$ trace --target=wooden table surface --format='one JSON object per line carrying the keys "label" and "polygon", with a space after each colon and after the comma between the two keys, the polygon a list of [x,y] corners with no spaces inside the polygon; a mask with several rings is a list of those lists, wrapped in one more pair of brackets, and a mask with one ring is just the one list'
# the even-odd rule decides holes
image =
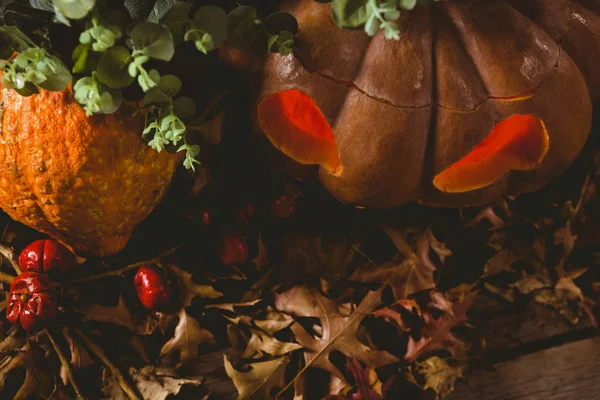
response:
{"label": "wooden table surface", "polygon": [[600,400],[600,333],[584,318],[575,326],[551,309],[537,303],[517,304],[507,304],[487,296],[473,308],[472,319],[486,341],[486,350],[483,356],[473,362],[466,374],[466,381],[457,383],[455,391],[445,399],[452,400]]}

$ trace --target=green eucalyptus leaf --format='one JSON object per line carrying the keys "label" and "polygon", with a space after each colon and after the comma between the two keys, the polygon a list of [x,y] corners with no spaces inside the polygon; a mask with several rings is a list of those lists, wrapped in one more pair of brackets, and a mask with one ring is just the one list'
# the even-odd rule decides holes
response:
{"label": "green eucalyptus leaf", "polygon": [[399,3],[400,7],[404,9],[411,10],[416,6],[417,2],[417,0],[400,0]]}
{"label": "green eucalyptus leaf", "polygon": [[298,31],[298,23],[296,19],[290,14],[286,12],[277,12],[272,14],[265,20],[265,24],[270,33],[274,34],[285,31],[291,32],[294,36]]}
{"label": "green eucalyptus leaf", "polygon": [[130,36],[137,52],[153,58],[165,61],[169,61],[173,57],[174,51],[174,44],[171,32],[166,26],[162,26],[154,23],[145,22],[135,26],[131,31]]}
{"label": "green eucalyptus leaf", "polygon": [[173,111],[177,117],[183,120],[189,120],[193,118],[196,114],[196,104],[191,98],[187,97],[180,97],[174,100],[173,107]]}
{"label": "green eucalyptus leaf", "polygon": [[93,9],[95,4],[95,0],[53,0],[53,3],[55,11],[70,19],[82,19]]}
{"label": "green eucalyptus leaf", "polygon": [[165,75],[160,78],[159,86],[160,90],[168,96],[173,96],[177,95],[180,91],[182,87],[182,82],[177,76],[173,75]]}
{"label": "green eucalyptus leaf", "polygon": [[332,16],[337,25],[343,28],[350,29],[356,29],[365,25],[371,14],[370,8],[367,6],[369,0],[332,0]]}
{"label": "green eucalyptus leaf", "polygon": [[91,70],[90,66],[88,60],[90,55],[91,45],[87,44],[79,44],[74,50],[72,56],[72,60],[74,63],[73,70],[72,68],[73,73],[85,73]]}
{"label": "green eucalyptus leaf", "polygon": [[29,0],[29,4],[34,8],[40,10],[51,12],[53,12],[54,8],[51,0]]}
{"label": "green eucalyptus leaf", "polygon": [[171,103],[171,98],[167,95],[158,87],[151,88],[145,93],[143,101],[145,106],[165,106]]}
{"label": "green eucalyptus leaf", "polygon": [[111,48],[103,54],[98,63],[96,71],[99,81],[107,85],[109,88],[116,89],[124,88],[133,82],[134,78],[129,74],[128,69],[129,64],[133,59],[128,49],[122,46],[116,46]]}
{"label": "green eucalyptus leaf", "polygon": [[227,30],[228,16],[222,8],[215,6],[205,6],[198,9],[193,18],[193,23],[195,27],[210,35],[212,47],[208,51],[219,47],[224,43],[227,36]]}
{"label": "green eucalyptus leaf", "polygon": [[273,52],[278,53],[285,56],[292,53],[294,44],[295,35],[291,32],[287,31],[282,31],[279,35],[273,36],[269,38],[269,51]]}
{"label": "green eucalyptus leaf", "polygon": [[3,46],[1,47],[10,48],[15,51],[20,52],[32,47],[36,46],[20,29],[14,26],[9,26],[5,25],[0,27],[0,44]]}
{"label": "green eucalyptus leaf", "polygon": [[34,84],[30,82],[26,82],[23,88],[14,88],[14,90],[22,96],[28,97],[34,94],[38,94],[39,92],[39,88]]}
{"label": "green eucalyptus leaf", "polygon": [[257,13],[256,9],[250,6],[239,6],[231,11],[228,15],[227,22],[227,43],[236,48],[247,48],[259,38],[261,32],[260,29],[260,22],[257,17]]}
{"label": "green eucalyptus leaf", "polygon": [[66,88],[67,84],[72,81],[72,76],[67,66],[59,59],[55,56],[51,56],[37,63],[36,67],[38,71],[42,73],[46,76],[46,80],[40,83],[39,86],[44,89],[51,91],[60,91]]}
{"label": "green eucalyptus leaf", "polygon": [[374,36],[379,30],[381,26],[381,22],[379,19],[375,18],[369,18],[366,23],[364,27],[365,32],[370,36]]}
{"label": "green eucalyptus leaf", "polygon": [[186,25],[189,21],[188,16],[190,10],[190,6],[184,2],[180,2],[174,4],[172,8],[164,15],[160,22],[164,25],[168,27],[171,31],[175,45],[182,43],[186,28]]}

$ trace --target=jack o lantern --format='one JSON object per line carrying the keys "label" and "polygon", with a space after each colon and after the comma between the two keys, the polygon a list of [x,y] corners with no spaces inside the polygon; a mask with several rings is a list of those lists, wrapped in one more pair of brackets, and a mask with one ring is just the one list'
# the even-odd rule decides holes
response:
{"label": "jack o lantern", "polygon": [[444,1],[403,13],[399,21],[400,40],[388,40],[381,31],[372,38],[362,31],[341,29],[332,21],[330,5],[310,0],[297,0],[284,3],[282,10],[294,15],[299,25],[297,48],[291,56],[269,55],[262,66],[261,86],[252,109],[255,123],[277,149],[300,164],[317,165],[320,181],[341,202],[387,209],[411,201],[440,206],[462,206],[488,203],[503,195],[535,191],[563,172],[578,156],[589,134],[592,116],[592,104],[600,95],[600,4],[597,0],[536,0]]}

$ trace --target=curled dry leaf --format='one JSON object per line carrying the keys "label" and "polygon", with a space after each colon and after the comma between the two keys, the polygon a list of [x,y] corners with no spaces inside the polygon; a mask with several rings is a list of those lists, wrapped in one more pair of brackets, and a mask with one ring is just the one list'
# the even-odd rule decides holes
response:
{"label": "curled dry leaf", "polygon": [[225,354],[223,360],[226,372],[236,387],[239,395],[238,400],[255,399],[266,400],[274,398],[271,394],[273,390],[282,387],[285,381],[285,371],[289,361],[289,357],[283,357],[272,360],[252,363],[247,366],[248,371],[244,372],[237,370],[228,359]]}
{"label": "curled dry leaf", "polygon": [[275,305],[277,309],[297,317],[317,317],[321,323],[321,334],[316,336],[308,332],[300,323],[295,323],[290,327],[297,341],[306,351],[304,355],[305,366],[299,375],[310,367],[321,368],[344,380],[344,374],[330,361],[329,357],[333,351],[339,351],[348,357],[356,359],[375,368],[399,361],[395,356],[385,351],[374,350],[360,342],[357,337],[357,330],[362,320],[382,304],[381,297],[383,287],[376,291],[369,292],[355,310],[347,316],[342,316],[339,312],[336,302],[324,296],[312,287],[301,285],[275,296]]}
{"label": "curled dry leaf", "polygon": [[399,252],[400,262],[393,260],[377,266],[368,265],[359,267],[348,279],[352,281],[367,283],[389,284],[393,290],[396,300],[404,299],[415,293],[435,288],[434,274],[436,266],[429,257],[430,248],[436,252],[442,263],[452,253],[446,247],[433,236],[432,232],[428,229],[418,235],[417,243],[414,250],[409,244],[406,238],[407,233],[388,227],[382,227],[395,244]]}
{"label": "curled dry leaf", "polygon": [[414,371],[424,376],[425,384],[422,386],[424,390],[431,389],[435,392],[438,398],[442,398],[453,391],[456,381],[464,377],[464,373],[467,365],[464,363],[450,362],[437,356],[434,356],[417,363]]}
{"label": "curled dry leaf", "polygon": [[153,333],[159,324],[150,314],[145,318],[135,318],[125,302],[123,296],[119,296],[119,303],[115,306],[104,306],[96,304],[92,304],[76,309],[76,311],[83,313],[85,321],[98,321],[122,326],[134,333],[141,335],[148,335]]}
{"label": "curled dry leaf", "polygon": [[[188,378],[181,378],[172,370],[164,368],[157,368],[147,365],[142,368],[138,369],[131,367],[128,371],[131,378],[138,390],[144,400],[164,400],[171,395],[177,395],[183,386],[187,385],[198,386],[202,383],[202,378],[198,377]],[[126,397],[117,381],[108,374],[104,374],[102,390],[107,399],[125,399]]]}
{"label": "curled dry leaf", "polygon": [[475,300],[478,293],[474,291],[467,294],[463,297],[453,302],[452,309],[452,314],[447,312],[443,314],[437,319],[428,311],[423,312],[423,324],[421,328],[421,336],[419,340],[409,337],[405,359],[411,362],[415,361],[423,355],[428,354],[440,349],[444,349],[448,351],[456,358],[465,349],[467,345],[457,338],[452,330],[460,326],[468,326],[468,317],[466,312]]}
{"label": "curled dry leaf", "polygon": [[[71,355],[69,362],[73,370],[84,368],[94,363],[93,359],[91,357],[85,348],[75,341],[70,334],[67,328],[63,328],[62,331],[64,337],[68,345],[69,351]],[[68,377],[65,369],[62,364],[60,370],[60,375],[63,382],[66,386],[68,383]]]}
{"label": "curled dry leaf", "polygon": [[195,297],[199,297],[213,299],[221,297],[223,294],[215,290],[212,286],[199,284],[194,283],[192,274],[181,268],[173,264],[168,264],[167,267],[174,275],[179,283],[180,299],[182,307],[187,307],[191,305],[192,301]]}
{"label": "curled dry leaf", "polygon": [[344,275],[361,245],[360,241],[352,241],[344,238],[291,234],[285,236],[283,245],[284,251],[284,263],[289,268],[295,268],[306,273],[315,273],[319,275],[329,275],[334,278],[338,278]]}
{"label": "curled dry leaf", "polygon": [[207,330],[201,327],[197,320],[187,314],[184,308],[178,313],[179,321],[175,329],[174,336],[162,346],[160,353],[161,357],[175,352],[179,352],[179,361],[176,368],[178,368],[194,357],[198,356],[198,346],[201,344],[215,344],[214,335]]}

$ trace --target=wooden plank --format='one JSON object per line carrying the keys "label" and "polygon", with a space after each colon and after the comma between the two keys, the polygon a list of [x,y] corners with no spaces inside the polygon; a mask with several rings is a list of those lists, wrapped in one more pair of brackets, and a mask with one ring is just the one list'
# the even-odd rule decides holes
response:
{"label": "wooden plank", "polygon": [[518,301],[514,303],[509,303],[491,295],[481,294],[469,314],[479,334],[486,340],[486,353],[502,352],[508,349],[526,345],[534,342],[589,329],[591,325],[584,317],[577,325],[571,324],[567,319],[548,307],[531,301]]}
{"label": "wooden plank", "polygon": [[600,337],[595,337],[551,348],[531,354],[519,357],[513,360],[497,363],[489,370],[476,370],[468,372],[468,384],[458,383],[454,392],[448,396],[447,400],[593,400],[600,399],[600,380],[597,373],[600,368]]}

